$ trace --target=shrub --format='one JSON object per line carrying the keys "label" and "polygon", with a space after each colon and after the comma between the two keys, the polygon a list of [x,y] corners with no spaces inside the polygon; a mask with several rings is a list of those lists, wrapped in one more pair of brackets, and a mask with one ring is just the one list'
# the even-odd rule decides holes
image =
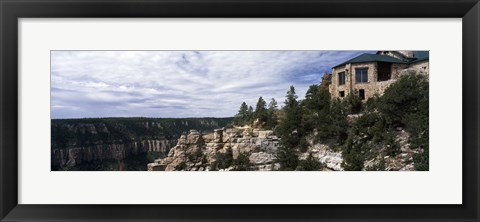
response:
{"label": "shrub", "polygon": [[359,95],[358,90],[355,89],[346,96],[343,101],[346,108],[349,114],[355,114],[359,113],[362,109],[362,101]]}
{"label": "shrub", "polygon": [[187,170],[187,166],[185,162],[182,162],[174,168],[176,169],[174,170],[178,171],[182,171]]}
{"label": "shrub", "polygon": [[331,101],[329,110],[327,114],[321,115],[317,127],[317,140],[328,143],[332,142],[340,144],[343,144],[347,137],[348,136],[347,131],[348,127],[347,116],[347,112],[346,108],[342,102],[338,98]]}
{"label": "shrub", "polygon": [[298,170],[307,171],[314,171],[321,170],[323,167],[321,163],[316,159],[315,159],[311,153],[310,153],[306,159],[305,160],[301,160],[299,161]]}
{"label": "shrub", "polygon": [[187,155],[187,158],[189,162],[191,162],[195,163],[203,160],[203,153],[201,149],[202,148],[197,148],[194,152]]}
{"label": "shrub", "polygon": [[231,148],[229,146],[224,153],[218,152],[217,151],[215,161],[210,164],[212,165],[210,165],[212,169],[225,169],[229,168],[232,164],[233,158],[233,153]]}
{"label": "shrub", "polygon": [[308,149],[309,145],[307,140],[306,137],[301,137],[298,147],[300,149],[298,149],[301,153],[305,153]]}
{"label": "shrub", "polygon": [[422,75],[418,75],[414,73],[410,73],[401,77],[386,89],[378,104],[378,110],[385,115],[386,120],[391,124],[398,126],[406,126],[412,129],[423,128],[428,127],[428,110],[429,90],[428,81],[426,77]]}
{"label": "shrub", "polygon": [[427,77],[411,72],[401,77],[387,89],[386,89],[378,104],[378,109],[385,117],[385,121],[393,126],[405,127],[405,130],[410,133],[409,142],[411,148],[419,148],[423,150],[423,152],[415,155],[414,160],[416,170],[428,170],[429,162],[429,146],[428,142],[429,136],[429,86]]}
{"label": "shrub", "polygon": [[344,147],[342,154],[343,158],[342,167],[343,167],[345,171],[361,171],[364,165],[365,157],[364,158],[364,153],[365,151],[370,149],[368,145],[367,144],[363,144],[355,143],[351,140],[347,140],[347,142],[345,146]]}
{"label": "shrub", "polygon": [[251,164],[248,155],[242,152],[241,152],[235,160],[234,158],[232,165],[233,163],[234,169],[234,170],[239,171],[246,171],[250,170],[251,166]]}
{"label": "shrub", "polygon": [[298,158],[297,154],[293,148],[280,144],[278,149],[277,150],[276,158],[278,163],[280,163],[280,170],[285,171],[292,171],[296,169],[298,165]]}

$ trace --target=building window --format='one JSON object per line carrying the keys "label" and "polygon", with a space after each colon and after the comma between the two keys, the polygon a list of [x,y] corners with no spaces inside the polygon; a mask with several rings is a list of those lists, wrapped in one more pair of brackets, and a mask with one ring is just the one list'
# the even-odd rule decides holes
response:
{"label": "building window", "polygon": [[377,68],[377,72],[378,76],[377,77],[377,81],[386,81],[391,79],[391,63],[386,63],[378,62]]}
{"label": "building window", "polygon": [[340,97],[344,97],[345,96],[345,92],[343,91],[339,91],[339,95]]}
{"label": "building window", "polygon": [[338,73],[339,81],[339,85],[344,85],[345,83],[345,72],[340,72]]}
{"label": "building window", "polygon": [[368,82],[368,68],[357,68],[355,69],[356,83],[363,83]]}
{"label": "building window", "polygon": [[365,100],[365,90],[364,89],[360,89],[359,92],[359,97],[362,99],[360,100]]}

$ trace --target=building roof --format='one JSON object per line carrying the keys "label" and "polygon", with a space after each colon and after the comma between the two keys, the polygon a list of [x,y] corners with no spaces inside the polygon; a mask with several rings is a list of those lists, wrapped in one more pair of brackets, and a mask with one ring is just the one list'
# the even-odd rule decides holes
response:
{"label": "building roof", "polygon": [[429,51],[414,51],[413,55],[414,59],[415,60],[410,61],[410,63],[413,63],[421,61],[428,60],[429,58]]}
{"label": "building roof", "polygon": [[[347,64],[352,63],[356,63],[375,62],[379,62],[398,63],[404,64],[408,63],[406,62],[390,56],[374,54],[369,54],[365,53],[363,54],[358,56],[347,61],[337,65],[332,68],[334,68]],[[414,60],[417,61],[419,60]]]}

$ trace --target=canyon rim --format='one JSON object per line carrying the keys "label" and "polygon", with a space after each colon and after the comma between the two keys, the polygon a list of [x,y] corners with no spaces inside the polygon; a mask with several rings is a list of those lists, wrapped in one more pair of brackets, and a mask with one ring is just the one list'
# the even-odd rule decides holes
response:
{"label": "canyon rim", "polygon": [[98,51],[51,51],[51,171],[429,171],[429,52],[410,50],[386,51],[330,51],[320,50],[298,51]]}

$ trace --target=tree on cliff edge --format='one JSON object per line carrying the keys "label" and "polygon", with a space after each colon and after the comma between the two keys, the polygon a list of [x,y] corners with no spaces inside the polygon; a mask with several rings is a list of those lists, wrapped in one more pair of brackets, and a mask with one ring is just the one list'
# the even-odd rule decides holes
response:
{"label": "tree on cliff edge", "polygon": [[234,120],[234,124],[237,125],[244,125],[247,121],[249,117],[249,112],[247,104],[244,102],[243,102],[240,107],[238,114],[235,115]]}
{"label": "tree on cliff edge", "polygon": [[298,164],[298,158],[296,154],[296,150],[298,147],[302,138],[303,132],[301,114],[301,109],[297,100],[297,96],[295,92],[295,88],[291,85],[290,88],[286,95],[284,110],[284,118],[281,122],[278,129],[279,135],[281,139],[280,144],[277,155],[277,159],[281,166],[281,170],[295,170]]}
{"label": "tree on cliff edge", "polygon": [[295,92],[295,88],[291,85],[290,88],[286,95],[284,110],[284,118],[279,127],[279,132],[283,142],[286,147],[292,148],[296,148],[299,144],[302,133],[303,135],[302,118],[301,120],[302,115],[301,108],[297,99],[298,98]]}
{"label": "tree on cliff edge", "polygon": [[266,102],[265,101],[262,97],[259,97],[257,104],[256,103],[256,108],[253,115],[254,116],[254,120],[257,119],[261,122],[266,122],[267,116]]}
{"label": "tree on cliff edge", "polygon": [[277,115],[278,107],[277,102],[273,97],[269,103],[267,111],[267,119],[266,123],[264,127],[267,129],[273,129],[277,126],[278,122],[278,118]]}

